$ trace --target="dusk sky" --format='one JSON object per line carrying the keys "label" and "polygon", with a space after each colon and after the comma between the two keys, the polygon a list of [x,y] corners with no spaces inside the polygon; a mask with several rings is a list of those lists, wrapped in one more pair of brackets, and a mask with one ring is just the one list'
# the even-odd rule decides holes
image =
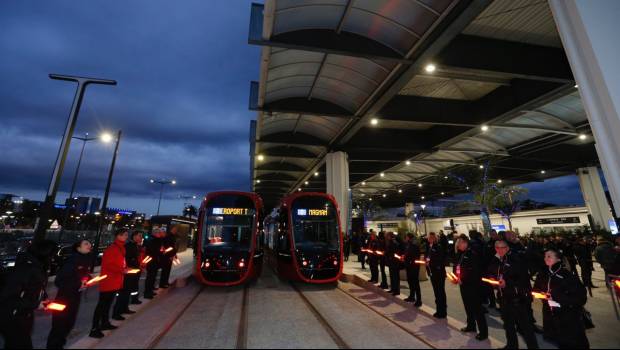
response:
{"label": "dusk sky", "polygon": [[[11,193],[38,200],[44,198],[75,91],[75,84],[48,79],[50,73],[85,76],[118,80],[118,86],[90,86],[86,93],[75,136],[123,129],[123,136],[109,205],[155,214],[159,187],[149,183],[149,178],[175,178],[179,185],[167,188],[161,213],[180,214],[185,201],[177,199],[179,195],[202,195],[213,190],[228,189],[249,190],[249,123],[257,116],[247,108],[250,80],[258,80],[260,49],[247,44],[250,1],[206,1],[202,0],[166,1],[51,1],[5,0],[0,2],[0,64],[1,83],[0,88],[0,143],[2,166],[0,173],[0,193]],[[77,195],[102,197],[113,148],[98,142],[89,142],[77,186]],[[532,199],[561,204],[583,204],[576,176],[527,185]],[[69,191],[81,144],[73,141],[57,202],[62,202]]]}

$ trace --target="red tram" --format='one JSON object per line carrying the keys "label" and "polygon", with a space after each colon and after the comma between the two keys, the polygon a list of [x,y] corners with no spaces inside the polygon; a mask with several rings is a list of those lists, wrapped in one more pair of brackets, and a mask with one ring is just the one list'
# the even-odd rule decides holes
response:
{"label": "red tram", "polygon": [[201,205],[196,244],[196,273],[198,280],[207,285],[220,286],[229,286],[241,284],[259,276],[262,270],[262,264],[263,252],[259,241],[263,206],[262,199],[257,194],[253,193],[230,191],[210,192]]}
{"label": "red tram", "polygon": [[267,254],[267,259],[276,272],[284,279],[312,283],[331,283],[337,281],[342,274],[343,260],[343,245],[338,206],[333,196],[323,193],[295,193],[282,199],[279,208],[274,209],[271,215],[267,216],[264,222],[265,240],[264,244]]}

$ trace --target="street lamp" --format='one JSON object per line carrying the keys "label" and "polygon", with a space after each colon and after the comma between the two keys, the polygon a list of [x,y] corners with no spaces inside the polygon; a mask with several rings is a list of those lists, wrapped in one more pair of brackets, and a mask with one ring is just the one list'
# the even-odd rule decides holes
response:
{"label": "street lamp", "polygon": [[35,228],[34,237],[34,241],[42,241],[45,237],[48,226],[49,219],[53,209],[65,164],[74,130],[86,87],[91,84],[116,85],[116,81],[112,80],[87,78],[83,77],[49,74],[50,79],[77,82],[77,87],[76,92],[61,143],[48,189],[45,200],[41,210],[38,223]]}
{"label": "street lamp", "polygon": [[[115,147],[111,164],[108,176],[104,197],[101,208],[100,212],[106,214],[110,190],[117,157],[122,133],[121,129],[117,133]],[[100,242],[101,232],[103,224],[103,218],[104,214],[99,216],[97,233],[94,246],[95,257],[97,256]],[[92,263],[91,267],[91,271],[93,271],[96,260],[95,258]]]}
{"label": "street lamp", "polygon": [[170,184],[175,185],[177,183],[175,179],[169,180],[165,179],[161,180],[150,179],[150,183],[156,183],[160,185],[160,193],[159,197],[157,213],[156,215],[159,215],[160,211],[160,207],[163,194],[164,185]]}

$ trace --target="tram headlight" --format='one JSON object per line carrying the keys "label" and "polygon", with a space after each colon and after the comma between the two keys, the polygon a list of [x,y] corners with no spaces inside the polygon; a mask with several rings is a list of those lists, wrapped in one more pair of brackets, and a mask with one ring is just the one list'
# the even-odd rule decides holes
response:
{"label": "tram headlight", "polygon": [[206,260],[203,265],[205,269],[208,269],[210,266],[210,262],[207,260]]}
{"label": "tram headlight", "polygon": [[245,264],[243,260],[241,260],[238,265],[240,267],[238,268],[242,268],[246,265]]}
{"label": "tram headlight", "polygon": [[334,266],[337,266],[338,265],[338,261],[336,260],[334,260],[333,263]]}
{"label": "tram headlight", "polygon": [[303,259],[302,264],[305,268],[308,264],[309,263],[305,260],[304,261]]}

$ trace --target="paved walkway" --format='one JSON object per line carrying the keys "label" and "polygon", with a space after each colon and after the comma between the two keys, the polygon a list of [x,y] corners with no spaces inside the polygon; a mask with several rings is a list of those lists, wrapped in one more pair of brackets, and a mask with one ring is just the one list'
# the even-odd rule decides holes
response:
{"label": "paved walkway", "polygon": [[[586,331],[592,348],[604,348],[615,349],[620,348],[620,322],[616,317],[608,290],[604,288],[602,268],[596,264],[593,279],[594,284],[602,287],[593,289],[593,297],[588,299],[586,307],[591,313],[596,328]],[[446,282],[446,290],[448,307],[449,323],[453,324],[457,329],[464,326],[466,318],[465,312],[458,287]],[[506,339],[500,314],[495,310],[490,310],[487,319],[489,327],[489,335],[498,340],[505,343]],[[434,295],[430,281],[422,281],[421,285],[423,305],[421,309],[431,314],[435,312]],[[370,272],[367,265],[365,270],[361,270],[361,264],[357,262],[357,256],[350,256],[350,261],[345,263],[344,272],[351,275],[355,275],[366,281],[370,279]],[[535,301],[533,306],[535,318],[542,327],[542,307],[539,301]],[[401,300],[410,295],[406,281],[401,281]],[[546,342],[538,335],[539,347],[550,349],[556,348],[551,344]],[[520,348],[526,348],[524,341],[520,338]]]}

